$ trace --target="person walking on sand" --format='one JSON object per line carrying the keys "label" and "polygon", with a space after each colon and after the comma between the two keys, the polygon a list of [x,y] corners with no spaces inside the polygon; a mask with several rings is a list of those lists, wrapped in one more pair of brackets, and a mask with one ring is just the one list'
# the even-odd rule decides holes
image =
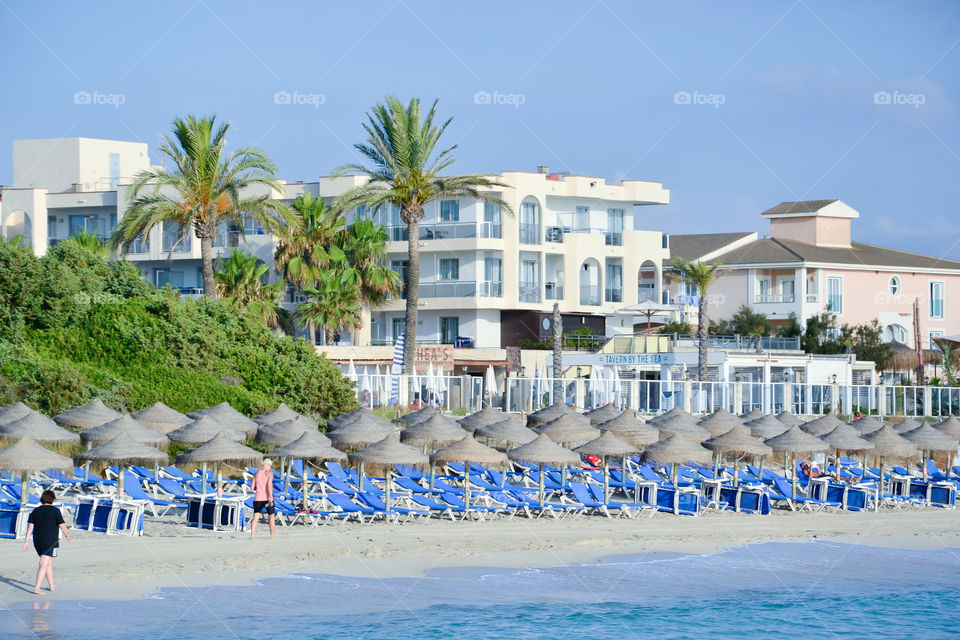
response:
{"label": "person walking on sand", "polygon": [[67,541],[71,540],[69,533],[60,510],[52,504],[56,497],[54,491],[46,490],[41,493],[41,505],[33,510],[29,516],[25,542],[23,548],[25,553],[29,547],[29,541],[32,535],[35,549],[39,557],[39,565],[37,573],[34,594],[40,594],[42,582],[46,579],[50,591],[54,592],[56,585],[53,580],[52,565],[52,559],[57,556],[57,552],[59,545],[59,535],[62,530]]}
{"label": "person walking on sand", "polygon": [[254,492],[253,511],[253,517],[251,525],[251,539],[255,538],[255,532],[261,513],[265,510],[267,514],[271,538],[275,538],[275,508],[273,500],[273,481],[272,461],[268,458],[263,460],[262,467],[254,476],[252,480],[252,488]]}

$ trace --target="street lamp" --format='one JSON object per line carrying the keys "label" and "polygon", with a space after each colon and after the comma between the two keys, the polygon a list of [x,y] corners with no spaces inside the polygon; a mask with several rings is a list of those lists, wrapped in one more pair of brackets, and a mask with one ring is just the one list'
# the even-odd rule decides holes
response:
{"label": "street lamp", "polygon": [[582,377],[582,368],[578,366],[576,369],[576,373],[578,378]]}
{"label": "street lamp", "polygon": [[837,384],[838,378],[837,374],[833,373],[831,377],[832,384],[835,385]]}
{"label": "street lamp", "polygon": [[525,366],[521,366],[519,371],[520,377],[525,377]]}

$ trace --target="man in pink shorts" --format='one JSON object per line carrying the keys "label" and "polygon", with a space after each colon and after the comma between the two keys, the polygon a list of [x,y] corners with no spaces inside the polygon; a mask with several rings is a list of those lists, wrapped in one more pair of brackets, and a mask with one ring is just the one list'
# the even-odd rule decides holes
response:
{"label": "man in pink shorts", "polygon": [[271,538],[275,538],[275,510],[273,494],[273,481],[272,460],[264,459],[262,463],[262,467],[254,476],[252,480],[252,488],[254,493],[253,510],[253,517],[251,525],[251,539],[255,538],[255,531],[262,512],[267,511]]}

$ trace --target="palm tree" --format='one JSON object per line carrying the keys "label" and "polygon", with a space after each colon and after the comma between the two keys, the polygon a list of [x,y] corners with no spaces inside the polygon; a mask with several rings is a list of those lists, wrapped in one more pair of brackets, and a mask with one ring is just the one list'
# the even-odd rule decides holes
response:
{"label": "palm tree", "polygon": [[88,233],[85,231],[80,231],[73,234],[63,242],[72,243],[82,248],[95,255],[100,256],[106,259],[110,257],[111,253],[110,249],[98,238],[96,232]]}
{"label": "palm tree", "polygon": [[344,327],[353,330],[359,327],[361,306],[360,290],[350,282],[349,276],[343,270],[324,270],[315,284],[305,286],[303,291],[309,296],[309,300],[299,305],[296,315],[297,321],[301,326],[313,323],[323,328],[324,344],[332,343],[334,331],[338,328]]}
{"label": "palm tree", "polygon": [[386,206],[397,206],[408,233],[408,267],[405,284],[406,304],[403,372],[409,373],[413,370],[418,316],[419,250],[419,224],[423,217],[425,205],[440,198],[467,197],[497,204],[509,212],[509,207],[502,199],[489,189],[504,186],[490,178],[479,174],[443,177],[438,174],[452,165],[455,160],[452,154],[456,146],[438,150],[437,144],[452,120],[448,119],[441,124],[435,124],[437,104],[435,100],[426,116],[422,116],[420,100],[414,97],[406,106],[396,98],[388,95],[383,104],[376,104],[367,115],[367,121],[363,126],[368,136],[366,142],[353,145],[371,164],[370,168],[356,163],[337,168],[336,175],[354,172],[367,176],[370,181],[352,189],[336,200],[335,209],[346,210],[362,205],[375,212]]}
{"label": "palm tree", "polygon": [[165,222],[179,223],[181,238],[192,231],[200,241],[203,281],[206,295],[214,300],[217,296],[213,264],[213,239],[220,224],[251,219],[256,221],[270,233],[292,222],[286,206],[266,194],[252,196],[240,194],[245,189],[257,186],[280,189],[274,176],[276,168],[266,155],[252,148],[243,148],[229,154],[224,150],[229,123],[215,125],[215,116],[199,118],[191,115],[173,120],[173,137],[168,136],[160,149],[173,168],[156,167],[139,173],[129,190],[130,204],[111,237],[110,248],[125,253],[138,238],[145,238],[156,225]]}
{"label": "palm tree", "polygon": [[399,274],[383,264],[386,254],[386,243],[389,237],[385,227],[368,219],[359,219],[336,236],[335,243],[344,252],[344,267],[349,280],[359,288],[361,301],[369,308],[374,308],[383,304],[389,295],[397,295],[400,289],[401,281]]}
{"label": "palm tree", "polygon": [[270,267],[255,256],[241,249],[233,249],[227,258],[219,261],[219,270],[214,274],[218,296],[239,314],[246,314],[259,318],[270,326],[277,327],[282,320],[283,312],[278,302],[281,291],[281,283],[263,284]]}
{"label": "palm tree", "polygon": [[707,351],[709,326],[708,309],[708,290],[713,283],[723,272],[719,270],[722,264],[719,260],[711,264],[703,262],[691,262],[679,257],[673,259],[673,265],[683,281],[694,287],[699,296],[698,307],[698,332],[699,336],[698,355],[698,377],[701,381],[706,380],[707,370]]}

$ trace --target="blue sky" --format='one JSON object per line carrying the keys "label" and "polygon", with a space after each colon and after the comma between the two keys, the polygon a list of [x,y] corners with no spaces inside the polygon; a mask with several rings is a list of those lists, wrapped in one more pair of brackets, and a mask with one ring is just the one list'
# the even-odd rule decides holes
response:
{"label": "blue sky", "polygon": [[[231,144],[259,146],[271,155],[284,179],[311,180],[356,157],[350,146],[364,135],[360,126],[366,108],[387,94],[439,99],[441,115],[454,117],[448,141],[459,143],[457,172],[531,170],[537,165],[600,177],[659,180],[672,189],[672,205],[647,210],[643,227],[678,233],[768,229],[758,213],[783,200],[840,198],[861,212],[853,233],[858,240],[960,259],[960,221],[956,188],[960,157],[960,3],[951,0],[910,2],[783,0],[712,2],[430,2],[414,0],[334,3],[272,3],[197,1],[75,3],[0,0],[0,56],[7,70],[0,113],[0,185],[12,181],[12,139],[81,136],[149,142],[154,161],[157,142],[174,115],[213,112],[232,121]],[[89,95],[91,104],[76,104],[75,95]]]}

